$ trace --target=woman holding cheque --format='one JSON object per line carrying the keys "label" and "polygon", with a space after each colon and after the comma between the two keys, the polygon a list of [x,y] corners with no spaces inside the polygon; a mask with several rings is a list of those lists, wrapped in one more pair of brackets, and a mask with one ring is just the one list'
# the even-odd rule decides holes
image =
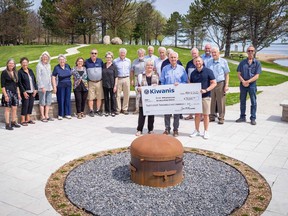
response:
{"label": "woman holding cheque", "polygon": [[[153,61],[149,59],[145,63],[145,73],[143,74],[139,74],[138,77],[138,86],[136,87],[136,91],[140,92],[141,95],[141,86],[149,86],[158,85],[159,81],[159,78],[156,72],[155,74],[153,70],[154,66],[154,61]],[[141,96],[139,104],[139,109],[138,122],[137,131],[135,135],[139,137],[142,133],[145,121],[145,117],[147,117],[143,115],[142,98],[142,96]],[[149,134],[153,133],[154,123],[154,115],[149,115],[148,118],[148,134]]]}

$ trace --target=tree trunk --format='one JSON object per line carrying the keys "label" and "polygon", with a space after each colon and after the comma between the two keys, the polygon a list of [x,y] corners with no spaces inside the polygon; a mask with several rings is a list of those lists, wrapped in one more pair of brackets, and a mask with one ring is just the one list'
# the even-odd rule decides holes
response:
{"label": "tree trunk", "polygon": [[176,31],[175,36],[175,47],[177,47],[178,36]]}
{"label": "tree trunk", "polygon": [[230,55],[231,43],[232,27],[231,23],[234,21],[231,21],[229,27],[227,28],[226,39],[225,54],[224,56],[227,57],[231,56]]}

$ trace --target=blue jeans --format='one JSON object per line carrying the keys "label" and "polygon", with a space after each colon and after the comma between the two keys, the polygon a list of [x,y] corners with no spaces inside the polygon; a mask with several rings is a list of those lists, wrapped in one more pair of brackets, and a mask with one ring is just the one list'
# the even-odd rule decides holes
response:
{"label": "blue jeans", "polygon": [[256,118],[257,103],[256,100],[257,86],[255,85],[250,86],[246,87],[244,87],[241,83],[240,86],[240,109],[241,115],[240,113],[240,118],[246,118],[246,103],[247,93],[249,93],[251,104],[251,108],[250,112],[251,116],[250,115],[250,120],[255,120]]}

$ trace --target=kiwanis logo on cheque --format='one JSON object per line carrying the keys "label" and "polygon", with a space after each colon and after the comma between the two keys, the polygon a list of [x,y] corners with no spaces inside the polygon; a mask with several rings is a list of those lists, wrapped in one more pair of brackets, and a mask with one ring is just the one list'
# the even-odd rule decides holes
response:
{"label": "kiwanis logo on cheque", "polygon": [[149,94],[149,90],[147,89],[145,89],[144,92],[144,94]]}

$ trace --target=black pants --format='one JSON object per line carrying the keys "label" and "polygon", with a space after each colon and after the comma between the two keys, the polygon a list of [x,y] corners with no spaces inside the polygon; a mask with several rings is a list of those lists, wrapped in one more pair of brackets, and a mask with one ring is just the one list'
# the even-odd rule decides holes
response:
{"label": "black pants", "polygon": [[114,91],[113,93],[113,88],[109,88],[103,87],[104,96],[105,108],[105,112],[109,113],[113,113],[116,112],[116,99]]}
{"label": "black pants", "polygon": [[[138,122],[137,131],[141,131],[142,133],[144,125],[146,116],[143,115],[143,107],[139,107],[139,111]],[[148,118],[148,131],[153,131],[154,127],[154,115],[149,115]]]}
{"label": "black pants", "polygon": [[88,91],[79,90],[75,89],[74,91],[75,99],[76,109],[77,113],[79,113],[84,112],[87,98],[88,94]]}
{"label": "black pants", "polygon": [[33,93],[28,93],[29,97],[28,99],[25,98],[23,94],[21,94],[22,100],[22,104],[21,115],[26,116],[24,115],[31,114],[33,109],[34,101]]}

